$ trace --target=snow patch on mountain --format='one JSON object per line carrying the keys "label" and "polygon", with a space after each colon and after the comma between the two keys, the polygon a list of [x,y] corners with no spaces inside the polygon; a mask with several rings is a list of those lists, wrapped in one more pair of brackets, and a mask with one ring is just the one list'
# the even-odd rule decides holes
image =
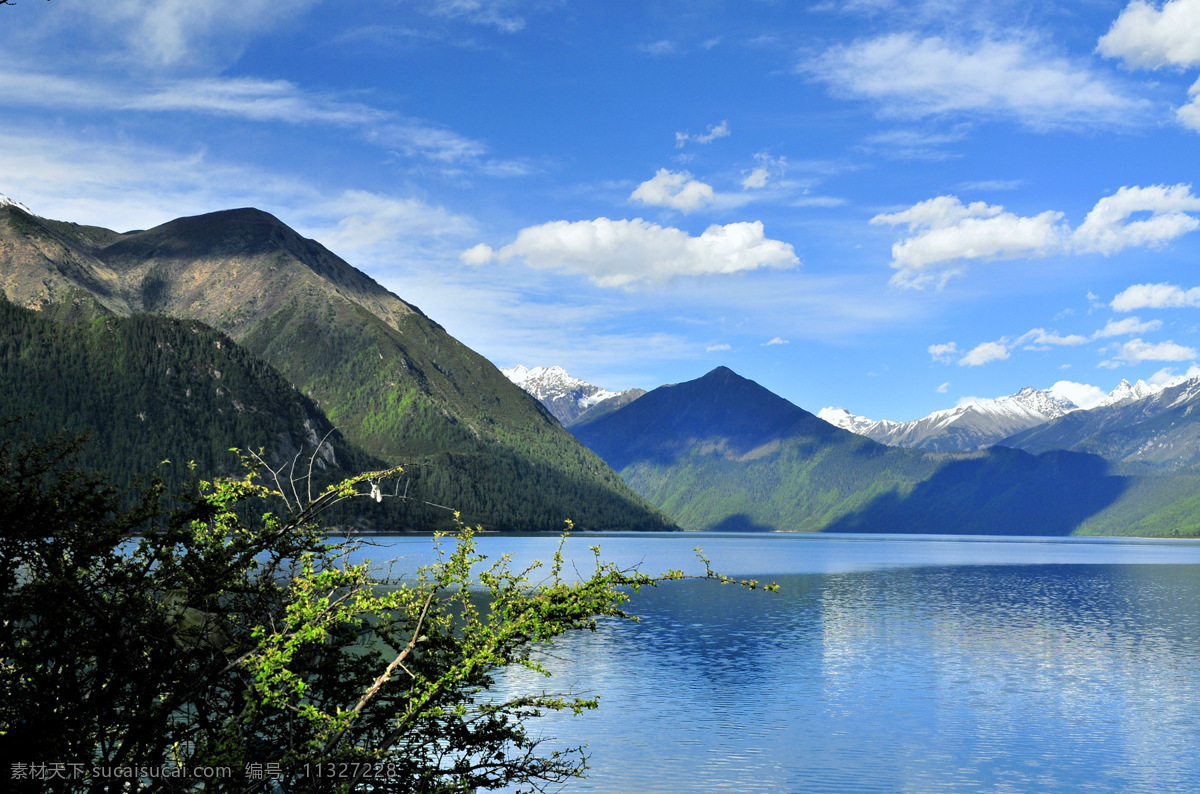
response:
{"label": "snow patch on mountain", "polygon": [[0,194],[0,207],[5,206],[13,206],[29,214],[35,214],[26,205],[3,194]]}

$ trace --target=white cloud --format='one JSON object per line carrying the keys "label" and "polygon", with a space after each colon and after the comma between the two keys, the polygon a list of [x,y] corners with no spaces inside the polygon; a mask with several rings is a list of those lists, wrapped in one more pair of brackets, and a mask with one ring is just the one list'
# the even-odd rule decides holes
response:
{"label": "white cloud", "polygon": [[459,257],[461,262],[470,266],[477,267],[488,264],[494,258],[495,252],[488,244],[480,243],[473,247],[462,252]]}
{"label": "white cloud", "polygon": [[84,80],[34,72],[0,69],[0,100],[6,103],[60,110],[64,109],[161,113],[186,113],[243,119],[255,122],[283,122],[296,125],[321,124],[356,130],[365,140],[408,157],[420,157],[443,165],[465,167],[496,176],[516,175],[529,171],[524,164],[487,159],[488,145],[426,121],[353,102],[345,102],[329,96],[307,92],[288,81],[245,78],[208,78],[158,82],[147,90],[137,90],[98,80]]}
{"label": "white cloud", "polygon": [[693,135],[688,132],[675,132],[676,148],[680,148],[690,141],[702,144],[708,144],[720,138],[728,137],[731,133],[727,121],[723,121],[715,125],[708,125],[706,134]]}
{"label": "white cloud", "polygon": [[770,172],[766,167],[760,166],[746,173],[741,183],[744,189],[761,189],[767,185]]}
{"label": "white cloud", "polygon": [[630,195],[630,199],[639,201],[646,205],[667,207],[687,213],[702,208],[714,201],[714,189],[709,185],[692,178],[689,172],[673,172],[664,168],[658,170],[655,177],[640,184]]}
{"label": "white cloud", "polygon": [[461,18],[473,23],[493,27],[504,33],[515,33],[523,30],[526,24],[522,17],[508,14],[505,10],[515,4],[509,0],[435,0],[428,8],[432,14],[452,19]]}
{"label": "white cloud", "polygon": [[927,350],[934,360],[944,363],[949,363],[960,352],[955,341],[950,343],[930,345]]}
{"label": "white cloud", "polygon": [[520,256],[530,267],[588,276],[595,284],[607,287],[628,287],[663,283],[679,276],[737,273],[762,268],[790,268],[800,264],[792,245],[765,237],[762,221],[713,225],[696,238],[677,228],[660,226],[639,218],[632,220],[599,219],[586,221],[555,221],[522,229],[514,242],[495,251],[495,259],[504,262]]}
{"label": "white cloud", "polygon": [[671,55],[677,52],[677,47],[674,42],[665,39],[639,45],[638,50],[646,54],[659,57],[664,56]]}
{"label": "white cloud", "polygon": [[944,382],[935,389],[936,392],[942,394],[947,393],[949,388],[950,384],[949,382]]}
{"label": "white cloud", "polygon": [[754,155],[758,165],[749,172],[743,171],[744,178],[741,183],[743,189],[760,189],[765,188],[771,179],[782,176],[786,168],[786,157],[773,157],[767,152],[763,151]]}
{"label": "white cloud", "polygon": [[[1130,246],[1144,245],[1158,246],[1200,227],[1200,220],[1186,213],[1200,210],[1200,198],[1191,194],[1190,185],[1178,184],[1173,186],[1157,185],[1146,187],[1122,187],[1115,194],[1100,199],[1081,225],[1072,234],[1073,244],[1083,251],[1111,254]],[[1151,213],[1145,220],[1127,221],[1132,214],[1144,212]]]}
{"label": "white cloud", "polygon": [[1182,382],[1200,377],[1200,366],[1192,364],[1187,371],[1180,375],[1174,375],[1174,369],[1169,367],[1161,369],[1145,380],[1148,384],[1156,386],[1174,385]]}
{"label": "white cloud", "polygon": [[1119,362],[1134,365],[1147,361],[1188,361],[1197,357],[1197,351],[1193,348],[1177,344],[1172,341],[1157,343],[1147,343],[1140,338],[1136,338],[1109,349],[1112,359],[1101,363],[1101,366],[1112,366]]}
{"label": "white cloud", "polygon": [[168,66],[199,61],[216,49],[227,55],[235,54],[253,34],[279,27],[300,16],[320,0],[190,0],[112,0],[104,3],[70,2],[59,20],[69,19],[68,24],[88,27],[95,36],[106,44],[121,40],[130,56],[142,61]]}
{"label": "white cloud", "polygon": [[1053,384],[1048,391],[1055,396],[1067,399],[1080,408],[1086,409],[1094,407],[1102,402],[1107,396],[1107,392],[1100,388],[1092,385],[1063,380]]}
{"label": "white cloud", "polygon": [[865,144],[857,148],[870,152],[878,150],[883,154],[893,159],[903,160],[940,161],[960,156],[945,149],[947,145],[961,141],[964,136],[962,130],[949,133],[937,133],[915,130],[902,129],[883,132],[868,136],[865,140]]}
{"label": "white cloud", "polygon": [[1159,308],[1200,307],[1200,287],[1185,290],[1180,287],[1165,283],[1132,285],[1114,297],[1111,306],[1115,311],[1128,312],[1143,308]]}
{"label": "white cloud", "polygon": [[1189,102],[1176,110],[1176,114],[1180,122],[1192,130],[1200,132],[1200,78],[1189,88]]}
{"label": "white cloud", "polygon": [[1093,335],[1093,339],[1148,333],[1158,330],[1162,325],[1161,320],[1155,320],[1143,322],[1137,317],[1130,317],[1119,321],[1110,319],[1104,328],[1096,331]]}
{"label": "white cloud", "polygon": [[892,248],[892,267],[898,271],[890,281],[895,285],[905,287],[923,287],[935,281],[940,287],[949,277],[963,272],[960,263],[972,259],[1007,259],[1045,256],[1060,250],[1067,232],[1061,221],[1063,213],[1048,211],[1033,217],[1021,217],[1005,211],[1002,206],[992,206],[979,201],[966,206],[955,196],[940,196],[919,203],[902,212],[877,215],[870,220],[872,224],[906,225],[913,235],[895,243]]}
{"label": "white cloud", "polygon": [[1012,118],[1034,129],[1081,125],[1127,126],[1149,103],[1127,95],[1082,65],[1036,51],[1025,40],[985,40],[971,47],[934,37],[920,39],[910,33],[897,33],[835,47],[800,67],[800,71],[831,84],[836,91],[877,101],[885,113],[896,116],[923,117],[955,113]]}
{"label": "white cloud", "polygon": [[722,351],[726,351],[731,350],[731,345],[727,344],[717,344],[715,345],[711,345],[706,347],[706,352]]}
{"label": "white cloud", "polygon": [[1021,336],[1012,344],[1017,345],[1027,345],[1026,349],[1047,349],[1051,346],[1078,346],[1087,342],[1088,338],[1077,334],[1073,334],[1064,336],[1052,331],[1047,331],[1041,328],[1034,328]]}
{"label": "white cloud", "polygon": [[1002,340],[995,342],[985,342],[972,349],[958,361],[958,366],[980,366],[991,362],[1010,358],[1009,346]]}
{"label": "white cloud", "polygon": [[1200,0],[1169,0],[1159,8],[1142,0],[1134,0],[1121,13],[1108,32],[1099,40],[1097,51],[1106,56],[1120,59],[1130,68],[1156,69],[1166,67],[1200,66]]}
{"label": "white cloud", "polygon": [[784,345],[789,344],[789,340],[782,339],[782,338],[777,336],[759,346],[765,346]]}
{"label": "white cloud", "polygon": [[386,258],[388,253],[410,243],[413,238],[460,238],[476,233],[474,220],[412,198],[396,198],[359,190],[347,190],[329,202],[328,214],[339,218],[335,228],[317,235],[324,245],[350,259],[378,260]]}
{"label": "white cloud", "polygon": [[[1047,211],[1031,217],[1018,216],[999,206],[977,201],[965,206],[957,197],[946,195],[923,201],[901,212],[878,214],[870,220],[870,224],[906,225],[911,235],[892,244],[893,286],[922,288],[934,283],[940,288],[951,277],[962,273],[967,261],[1042,257],[1054,254],[1096,252],[1110,255],[1131,246],[1160,246],[1200,227],[1200,220],[1188,213],[1200,210],[1200,197],[1192,195],[1189,184],[1122,187],[1114,194],[1100,199],[1079,227],[1072,231],[1058,211]],[[1146,212],[1149,217],[1131,221],[1129,217]]]}

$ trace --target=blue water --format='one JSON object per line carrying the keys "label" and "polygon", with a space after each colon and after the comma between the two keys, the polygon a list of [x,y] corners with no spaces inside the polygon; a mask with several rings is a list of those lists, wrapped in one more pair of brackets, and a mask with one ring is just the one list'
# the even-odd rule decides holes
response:
{"label": "blue water", "polygon": [[[1200,792],[1200,543],[1172,541],[777,535],[610,535],[573,538],[569,551],[585,565],[588,545],[599,542],[606,558],[654,572],[690,563],[692,545],[702,545],[718,571],[779,581],[780,594],[750,592],[703,582],[677,582],[637,595],[631,605],[641,623],[607,622],[599,632],[563,637],[546,653],[553,680],[514,672],[502,676],[498,694],[547,688],[595,693],[602,699],[599,710],[577,717],[551,714],[535,729],[558,747],[589,745],[590,777],[567,785],[567,792],[799,791],[803,792]],[[479,548],[493,557],[512,551],[516,564],[549,559],[556,540],[543,537],[484,537]],[[383,550],[402,555],[404,567],[428,561],[429,539],[397,538]]]}

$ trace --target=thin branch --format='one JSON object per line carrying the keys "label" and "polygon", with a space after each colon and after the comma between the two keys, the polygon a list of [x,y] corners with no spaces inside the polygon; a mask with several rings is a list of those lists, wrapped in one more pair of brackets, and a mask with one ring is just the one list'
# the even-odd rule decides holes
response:
{"label": "thin branch", "polygon": [[308,501],[312,503],[312,495],[311,491],[312,481],[312,470],[315,459],[320,449],[328,438],[333,433],[335,428],[331,426],[330,430],[324,436],[321,441],[316,447],[310,457],[308,469],[307,488]]}
{"label": "thin branch", "polygon": [[[374,698],[383,685],[387,682],[398,667],[403,668],[412,675],[403,664],[404,660],[410,655],[421,640],[421,631],[434,597],[435,592],[431,589],[425,600],[419,617],[412,631],[410,640],[406,646],[379,676],[362,696],[350,713],[355,716],[360,713],[370,700]],[[345,734],[346,728],[342,728],[327,744],[327,752],[333,750]]]}

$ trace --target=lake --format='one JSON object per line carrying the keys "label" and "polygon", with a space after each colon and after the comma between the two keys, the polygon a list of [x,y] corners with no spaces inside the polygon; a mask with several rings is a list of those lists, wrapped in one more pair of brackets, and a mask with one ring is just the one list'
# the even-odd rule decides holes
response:
{"label": "lake", "polygon": [[[590,777],[566,785],[566,792],[1196,792],[1200,784],[1200,542],[1131,539],[749,534],[585,534],[571,538],[569,551],[584,567],[590,559],[588,545],[600,543],[606,558],[653,573],[681,566],[702,573],[690,549],[700,544],[718,571],[778,581],[778,595],[685,580],[641,592],[630,605],[641,623],[607,622],[599,631],[560,638],[549,653],[554,680],[514,672],[501,675],[500,693],[569,687],[600,695],[601,708],[581,716],[549,715],[535,728],[560,746],[589,745]],[[512,551],[515,565],[551,557],[557,538],[484,536],[479,549],[492,557]],[[402,568],[430,561],[428,538],[389,538],[371,557],[400,556]]]}

